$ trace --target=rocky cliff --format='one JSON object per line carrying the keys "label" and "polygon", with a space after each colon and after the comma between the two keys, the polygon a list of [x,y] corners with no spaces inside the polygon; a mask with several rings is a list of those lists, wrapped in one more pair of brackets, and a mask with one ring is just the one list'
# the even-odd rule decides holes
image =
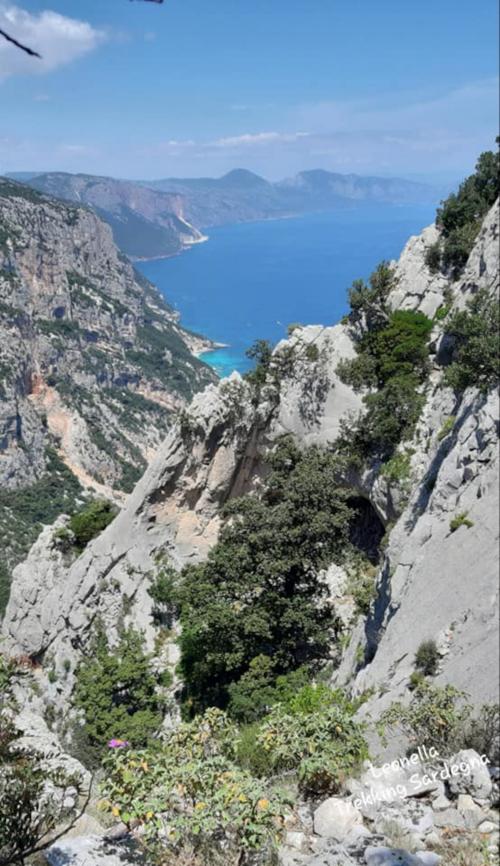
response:
{"label": "rocky cliff", "polygon": [[114,244],[110,229],[89,210],[51,199],[12,181],[0,181],[0,485],[0,520],[7,542],[3,560],[14,561],[34,534],[28,526],[50,518],[56,496],[61,500],[61,510],[67,510],[82,485],[111,497],[134,486],[170,425],[172,414],[215,377],[190,351],[199,338],[184,331],[158,291],[136,272]]}
{"label": "rocky cliff", "polygon": [[[419,310],[431,319],[424,379],[418,384],[420,414],[412,434],[398,444],[392,456],[345,464],[343,483],[348,484],[359,515],[353,543],[371,557],[375,574],[369,600],[361,613],[346,564],[332,563],[325,576],[342,624],[342,639],[332,650],[332,681],[365,698],[357,716],[375,719],[396,699],[409,702],[417,650],[425,640],[434,641],[438,657],[432,683],[465,689],[475,707],[498,698],[497,654],[498,640],[498,403],[494,387],[451,388],[444,377],[454,348],[446,322],[476,297],[498,297],[498,203],[486,215],[460,279],[430,269],[429,252],[439,238],[435,225],[409,241],[398,262],[394,262],[386,311]],[[366,398],[376,387],[347,385],[341,366],[359,355],[359,324],[353,316],[336,326],[295,328],[289,339],[278,344],[268,365],[252,381],[236,374],[216,385],[211,384],[181,412],[118,517],[80,554],[62,549],[56,538],[67,517],[44,529],[28,556],[15,570],[11,596],[2,628],[5,649],[35,664],[39,695],[21,695],[25,719],[44,713],[56,734],[67,735],[77,666],[88,655],[98,624],[112,644],[127,625],[141,629],[157,663],[174,673],[179,654],[175,626],[159,640],[151,585],[165,564],[179,567],[204,560],[218,538],[223,504],[242,494],[259,492],[268,471],[266,457],[285,432],[303,447],[319,444],[338,449],[368,415]],[[494,857],[498,793],[484,765],[468,769],[479,757],[469,750],[449,759],[464,768],[450,785],[434,780],[416,792],[400,766],[382,769],[366,764],[360,779],[348,780],[341,798],[331,797],[316,808],[301,803],[286,822],[285,844],[279,855],[282,866],[310,866],[366,863],[370,866],[438,864],[441,857],[422,848],[446,851],[451,836],[479,832],[483,856]],[[86,837],[51,849],[52,863],[114,862],[122,855]],[[401,784],[404,790],[378,802],[369,801],[377,785],[381,791]],[[479,863],[476,848],[463,848],[466,863]]]}
{"label": "rocky cliff", "polygon": [[[220,506],[231,496],[245,492],[260,481],[265,453],[282,433],[291,433],[302,444],[335,442],[342,423],[363,409],[361,396],[338,378],[338,362],[356,354],[349,323],[329,327],[299,328],[275,350],[275,359],[287,358],[278,386],[269,380],[256,407],[250,387],[237,374],[199,395],[168,436],[119,517],[70,567],[54,551],[53,530],[47,528],[26,562],[18,568],[3,630],[21,651],[40,658],[50,649],[51,657],[75,656],[90,637],[93,619],[98,615],[112,628],[125,596],[127,600],[127,620],[140,626],[152,638],[148,584],[159,557],[166,556],[177,566],[203,557],[217,537]],[[382,695],[404,694],[420,642],[437,637],[442,655],[438,679],[467,689],[478,703],[496,697],[496,678],[492,674],[497,636],[496,609],[497,576],[495,563],[498,508],[497,404],[494,393],[482,394],[472,388],[459,397],[442,385],[443,324],[437,316],[431,338],[431,369],[424,388],[425,402],[414,437],[402,450],[411,457],[405,482],[383,474],[377,465],[349,479],[366,508],[366,531],[388,536],[377,579],[376,594],[368,616],[358,621],[336,677],[358,689],[372,688],[375,694],[366,707],[380,711],[388,701]],[[423,309],[432,317],[445,301],[451,309],[460,308],[482,287],[493,293],[498,290],[498,211],[495,206],[485,220],[461,280],[455,282],[430,272],[425,262],[426,249],[436,240],[434,226],[409,241],[394,269],[397,277],[389,302],[393,308]],[[454,531],[449,524],[460,513],[469,518]]]}
{"label": "rocky cliff", "polygon": [[29,185],[43,193],[90,207],[111,226],[115,242],[120,249],[133,259],[144,259],[169,256],[205,239],[201,232],[185,219],[185,200],[179,193],[149,189],[132,182],[97,176],[54,172],[34,176],[29,179]]}

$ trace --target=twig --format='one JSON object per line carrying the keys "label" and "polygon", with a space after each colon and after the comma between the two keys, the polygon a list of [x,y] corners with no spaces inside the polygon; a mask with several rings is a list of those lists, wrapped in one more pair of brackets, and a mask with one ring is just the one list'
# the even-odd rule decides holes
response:
{"label": "twig", "polygon": [[4,31],[5,30],[0,29],[0,35],[7,41],[26,53],[31,56],[36,57],[41,59],[41,55],[27,46],[21,43]]}

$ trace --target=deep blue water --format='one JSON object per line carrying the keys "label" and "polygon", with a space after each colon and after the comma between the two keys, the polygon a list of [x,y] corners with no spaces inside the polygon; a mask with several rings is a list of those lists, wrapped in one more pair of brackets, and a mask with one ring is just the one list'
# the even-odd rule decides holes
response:
{"label": "deep blue water", "polygon": [[417,233],[434,219],[435,208],[431,206],[394,207],[376,205],[309,215],[296,218],[231,225],[208,230],[209,240],[176,257],[139,263],[140,270],[161,289],[169,303],[181,312],[182,325],[229,346],[205,355],[204,359],[223,376],[236,369],[243,372],[251,366],[244,352],[257,338],[265,338],[275,342],[284,336],[288,323],[319,324],[335,324],[347,310],[347,289],[355,278],[368,276],[381,259],[397,258],[409,236]]}

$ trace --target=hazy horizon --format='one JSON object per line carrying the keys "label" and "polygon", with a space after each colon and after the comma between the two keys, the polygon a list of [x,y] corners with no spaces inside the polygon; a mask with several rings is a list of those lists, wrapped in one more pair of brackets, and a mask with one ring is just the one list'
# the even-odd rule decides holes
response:
{"label": "hazy horizon", "polygon": [[61,171],[146,180],[173,177],[217,177],[242,166],[273,181],[314,167],[341,173],[413,179],[433,184],[452,184],[472,171],[479,152],[493,147],[498,125],[497,3],[487,0],[476,6],[466,2],[423,0],[417,5],[387,0],[383,3],[312,0],[257,0],[245,5],[223,0],[213,5],[197,0],[187,6],[179,0],[167,0],[162,5],[100,0],[20,0],[19,4],[0,0],[0,26],[40,52],[42,59],[28,57],[4,41],[0,42],[0,86],[4,104],[0,126],[0,173]]}

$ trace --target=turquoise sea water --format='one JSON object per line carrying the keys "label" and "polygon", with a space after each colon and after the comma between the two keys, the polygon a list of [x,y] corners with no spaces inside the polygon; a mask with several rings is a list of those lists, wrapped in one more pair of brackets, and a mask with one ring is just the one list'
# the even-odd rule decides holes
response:
{"label": "turquoise sea water", "polygon": [[246,349],[259,337],[275,342],[285,336],[287,324],[298,322],[305,324],[334,324],[347,312],[347,289],[355,278],[368,276],[379,261],[398,257],[409,236],[417,233],[434,219],[435,208],[431,206],[398,207],[376,205],[309,215],[296,218],[231,225],[208,230],[209,240],[176,257],[139,263],[138,267],[164,294],[168,302],[180,312],[182,325],[229,346],[204,355],[203,359],[212,365],[220,375],[228,375],[234,368],[242,372],[252,366],[245,355]]}

